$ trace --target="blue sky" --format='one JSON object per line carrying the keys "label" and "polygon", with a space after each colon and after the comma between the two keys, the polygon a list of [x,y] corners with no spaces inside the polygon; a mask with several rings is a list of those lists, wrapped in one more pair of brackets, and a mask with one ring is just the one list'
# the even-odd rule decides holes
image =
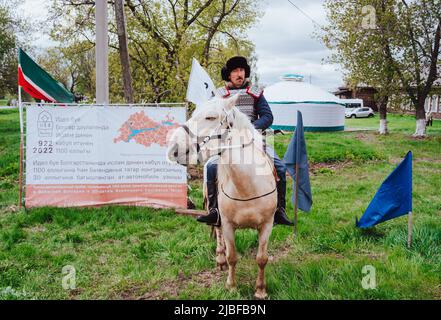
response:
{"label": "blue sky", "polygon": [[[331,53],[325,46],[312,36],[314,30],[314,23],[286,0],[262,1],[262,6],[265,13],[258,23],[249,33],[250,39],[254,42],[258,59],[257,70],[261,84],[268,85],[278,81],[281,75],[285,73],[295,73],[304,75],[307,82],[310,78],[313,84],[331,92],[343,83],[342,74],[338,65],[334,65],[323,62]],[[327,23],[323,6],[324,0],[310,0],[306,1],[290,0],[321,26]],[[47,9],[52,0],[25,0],[23,6],[25,15],[34,20],[45,21]],[[33,43],[36,47],[43,48],[53,45],[48,36],[37,32],[34,36],[35,39]]]}

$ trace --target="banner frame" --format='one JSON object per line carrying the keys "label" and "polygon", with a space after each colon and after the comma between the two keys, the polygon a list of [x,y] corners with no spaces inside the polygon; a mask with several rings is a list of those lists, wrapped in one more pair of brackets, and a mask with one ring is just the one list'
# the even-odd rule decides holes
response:
{"label": "banner frame", "polygon": [[26,196],[26,183],[23,183],[23,180],[26,181],[26,140],[27,134],[26,125],[24,119],[27,107],[58,107],[56,108],[65,107],[120,107],[124,108],[141,107],[153,107],[160,108],[168,106],[172,107],[176,107],[180,106],[185,108],[185,116],[187,120],[189,102],[174,102],[170,103],[164,102],[158,103],[152,102],[154,103],[118,104],[89,104],[67,103],[26,102],[22,102],[21,95],[21,86],[18,86],[19,108],[20,134],[20,162],[19,185],[19,209],[23,208],[26,212],[25,200]]}

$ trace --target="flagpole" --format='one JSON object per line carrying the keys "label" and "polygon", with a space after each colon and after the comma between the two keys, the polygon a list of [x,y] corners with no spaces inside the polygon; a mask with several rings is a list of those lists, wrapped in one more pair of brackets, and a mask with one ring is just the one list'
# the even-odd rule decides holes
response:
{"label": "flagpole", "polygon": [[20,125],[20,153],[19,174],[19,201],[18,206],[20,210],[22,207],[22,201],[23,179],[23,139],[24,141],[23,134],[23,117],[22,102],[21,91],[21,87],[22,86],[18,85],[18,105],[19,109]]}
{"label": "flagpole", "polygon": [[298,131],[299,131],[299,120],[301,116],[301,112],[297,111],[297,123],[295,131],[296,145],[296,149],[295,170],[295,189],[294,220],[294,237],[298,236],[297,235],[298,211],[298,201],[299,179],[299,173],[300,151],[300,135]]}
{"label": "flagpole", "polygon": [[412,214],[411,210],[408,214],[408,235],[407,244],[408,248],[411,248],[412,242]]}
{"label": "flagpole", "polygon": [[297,234],[297,230],[298,212],[298,196],[299,178],[299,170],[298,163],[296,160],[295,169],[295,175],[296,179],[295,184],[295,192],[294,211],[294,235],[296,238]]}

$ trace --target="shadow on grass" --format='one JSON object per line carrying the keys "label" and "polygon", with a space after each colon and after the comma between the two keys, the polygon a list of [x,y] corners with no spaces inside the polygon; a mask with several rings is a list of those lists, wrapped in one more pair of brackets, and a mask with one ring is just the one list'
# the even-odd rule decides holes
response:
{"label": "shadow on grass", "polygon": [[377,241],[385,237],[386,234],[384,230],[379,230],[378,228],[372,227],[373,228],[359,229],[359,233],[361,237],[363,237],[373,241]]}

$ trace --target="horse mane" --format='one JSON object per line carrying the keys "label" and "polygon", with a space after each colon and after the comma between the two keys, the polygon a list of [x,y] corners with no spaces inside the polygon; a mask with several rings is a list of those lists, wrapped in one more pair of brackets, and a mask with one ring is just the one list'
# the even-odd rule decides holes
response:
{"label": "horse mane", "polygon": [[[248,129],[250,132],[256,131],[254,127],[248,117],[238,109],[235,106],[232,110],[232,114],[234,119],[234,128],[238,130]],[[230,118],[231,120],[231,115]]]}
{"label": "horse mane", "polygon": [[217,107],[222,100],[223,99],[215,97],[217,98],[213,98],[205,102],[201,105],[198,104],[194,110],[191,115],[191,117],[193,117],[206,110],[211,107]]}

